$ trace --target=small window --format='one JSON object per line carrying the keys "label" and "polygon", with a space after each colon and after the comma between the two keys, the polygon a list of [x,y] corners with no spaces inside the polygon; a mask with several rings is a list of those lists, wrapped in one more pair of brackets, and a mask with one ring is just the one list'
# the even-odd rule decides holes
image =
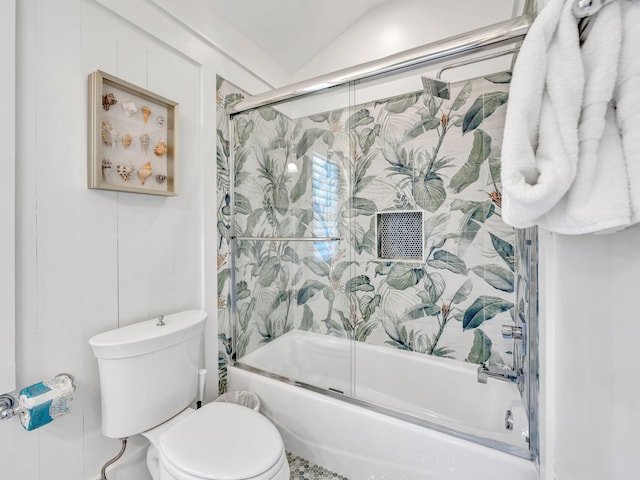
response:
{"label": "small window", "polygon": [[[339,237],[338,224],[339,184],[340,171],[338,165],[328,158],[314,152],[312,159],[312,199],[313,217],[312,232],[315,237]],[[335,255],[337,248],[337,242],[314,242],[314,253],[317,260],[321,259],[330,263]]]}
{"label": "small window", "polygon": [[396,212],[382,212],[377,214],[377,250],[379,259],[400,260],[413,260],[422,261],[424,257],[424,236],[423,211],[398,211]]}

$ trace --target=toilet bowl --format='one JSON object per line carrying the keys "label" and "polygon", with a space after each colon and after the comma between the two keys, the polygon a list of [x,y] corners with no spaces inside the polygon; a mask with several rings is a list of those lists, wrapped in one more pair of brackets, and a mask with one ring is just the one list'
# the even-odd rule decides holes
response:
{"label": "toilet bowl", "polygon": [[188,409],[161,425],[142,434],[151,441],[147,457],[147,464],[153,480],[289,480],[289,469],[281,436],[272,423],[260,414],[243,406],[226,403],[210,403],[197,410]]}
{"label": "toilet bowl", "polygon": [[282,438],[276,428],[266,417],[247,407],[231,403],[216,402],[208,404],[197,410],[188,407],[196,398],[202,333],[207,316],[205,312],[194,310],[167,315],[163,318],[144,321],[94,336],[89,342],[98,361],[100,377],[103,435],[112,438],[126,438],[140,433],[150,440],[150,446],[147,453],[147,465],[153,480],[289,480],[289,469]]}

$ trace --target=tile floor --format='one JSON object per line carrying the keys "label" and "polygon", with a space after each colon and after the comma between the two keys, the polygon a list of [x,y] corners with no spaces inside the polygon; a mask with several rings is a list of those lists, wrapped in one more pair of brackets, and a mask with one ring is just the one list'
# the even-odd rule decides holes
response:
{"label": "tile floor", "polygon": [[328,470],[318,465],[316,465],[303,458],[287,452],[287,456],[290,467],[290,480],[349,480],[348,478]]}

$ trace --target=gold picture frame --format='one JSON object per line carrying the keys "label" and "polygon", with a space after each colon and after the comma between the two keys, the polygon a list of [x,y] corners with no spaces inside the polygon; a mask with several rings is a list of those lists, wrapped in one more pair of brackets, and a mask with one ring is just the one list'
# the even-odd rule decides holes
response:
{"label": "gold picture frame", "polygon": [[166,196],[177,196],[177,155],[179,104],[135,85],[98,70],[89,75],[88,188]]}

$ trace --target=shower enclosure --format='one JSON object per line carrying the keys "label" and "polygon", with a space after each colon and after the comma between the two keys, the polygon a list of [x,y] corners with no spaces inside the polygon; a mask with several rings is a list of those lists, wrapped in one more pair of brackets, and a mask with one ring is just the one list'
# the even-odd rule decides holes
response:
{"label": "shower enclosure", "polygon": [[219,78],[218,184],[219,294],[221,389],[225,388],[225,366],[231,364],[428,427],[528,458],[534,458],[537,450],[536,231],[515,231],[501,221],[500,149],[511,72],[498,72],[450,84],[447,99],[422,86],[419,67],[405,63],[396,68],[378,69],[366,77],[329,85],[308,95],[275,95],[272,101],[251,97]]}

